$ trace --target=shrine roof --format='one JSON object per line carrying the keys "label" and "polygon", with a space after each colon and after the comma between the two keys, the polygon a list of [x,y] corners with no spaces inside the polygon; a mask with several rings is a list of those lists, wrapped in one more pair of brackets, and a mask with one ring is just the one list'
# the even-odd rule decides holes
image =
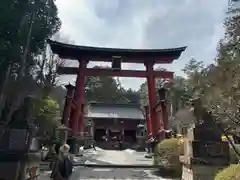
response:
{"label": "shrine roof", "polygon": [[101,61],[110,62],[112,61],[112,57],[117,56],[121,57],[123,62],[142,63],[147,60],[153,60],[157,63],[172,63],[173,60],[178,59],[183,51],[185,51],[186,47],[173,48],[169,49],[125,49],[115,48],[97,47],[85,46],[73,45],[59,42],[50,40],[48,40],[48,44],[49,43],[54,54],[58,54],[60,58],[70,59],[75,60],[80,60]]}
{"label": "shrine roof", "polygon": [[90,103],[87,115],[84,117],[91,118],[98,118],[113,119],[117,118],[118,119],[140,120],[144,120],[145,119],[140,107],[140,105],[130,104],[115,104],[97,103]]}

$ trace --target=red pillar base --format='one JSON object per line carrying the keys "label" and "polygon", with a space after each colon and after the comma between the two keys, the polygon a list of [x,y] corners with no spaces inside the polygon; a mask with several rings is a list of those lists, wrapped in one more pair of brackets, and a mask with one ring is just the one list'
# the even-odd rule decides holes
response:
{"label": "red pillar base", "polygon": [[78,132],[81,136],[82,137],[84,133],[84,124],[85,126],[84,119],[84,104],[82,104],[81,107],[81,113],[79,118],[78,127]]}

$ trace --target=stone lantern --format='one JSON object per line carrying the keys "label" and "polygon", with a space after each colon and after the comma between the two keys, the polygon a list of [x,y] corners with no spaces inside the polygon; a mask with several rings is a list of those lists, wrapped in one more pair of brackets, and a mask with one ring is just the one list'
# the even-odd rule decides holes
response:
{"label": "stone lantern", "polygon": [[137,127],[138,131],[137,136],[141,138],[145,136],[144,131],[145,133],[145,125],[143,124],[138,124]]}
{"label": "stone lantern", "polygon": [[145,131],[146,133],[146,129],[144,124],[138,124],[137,127],[137,132],[136,136],[137,138],[137,142],[139,149],[145,150],[144,149],[146,135]]}
{"label": "stone lantern", "polygon": [[66,143],[68,138],[68,133],[72,130],[64,125],[62,125],[60,126],[56,129],[61,145],[62,144]]}

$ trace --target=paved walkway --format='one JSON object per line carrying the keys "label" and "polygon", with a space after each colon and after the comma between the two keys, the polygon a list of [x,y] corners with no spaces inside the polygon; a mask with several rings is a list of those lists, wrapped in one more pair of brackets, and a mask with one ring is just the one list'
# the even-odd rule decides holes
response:
{"label": "paved walkway", "polygon": [[[159,177],[155,176],[151,174],[151,170],[135,169],[131,168],[127,169],[111,168],[99,168],[79,167],[75,167],[74,172],[70,180],[93,179],[149,179],[157,179],[166,180]],[[152,159],[145,159],[144,157],[144,153],[142,153],[131,151],[115,151],[111,150],[105,151],[98,151],[94,152],[90,150],[84,153],[84,156],[80,157],[76,157],[74,158],[76,162],[80,163],[93,164],[111,164],[132,165],[143,164],[147,165],[148,164],[152,164]],[[44,175],[39,179],[42,180],[47,180],[49,179],[49,175]]]}
{"label": "paved walkway", "polygon": [[145,153],[144,152],[126,151],[121,151],[107,150],[102,153],[101,152],[101,156],[96,157],[96,159],[101,161],[106,162],[113,164],[130,165],[128,164],[134,165],[143,164],[147,165],[151,165],[153,164],[153,160],[152,159],[148,159],[144,158]]}

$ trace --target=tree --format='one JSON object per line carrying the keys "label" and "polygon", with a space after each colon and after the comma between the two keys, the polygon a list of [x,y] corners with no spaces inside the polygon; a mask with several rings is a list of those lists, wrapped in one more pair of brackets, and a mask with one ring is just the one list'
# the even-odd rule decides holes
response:
{"label": "tree", "polygon": [[[85,99],[88,101],[94,101],[108,103],[121,103],[121,98],[123,94],[122,94],[125,90],[121,88],[120,84],[114,78],[105,76],[99,76],[93,77],[95,76],[90,76],[88,77],[87,77],[85,85]],[[108,67],[102,67],[96,66],[93,68],[110,68]]]}
{"label": "tree", "polygon": [[[168,92],[167,93],[167,98],[169,101],[169,107],[172,106],[173,114],[180,108],[182,101],[182,97],[185,93],[185,90],[187,85],[186,80],[182,77],[178,76],[174,76],[174,78],[170,81],[166,79],[162,79],[160,78],[156,79],[156,89],[163,87],[167,88]],[[141,104],[144,105],[148,104],[148,97],[147,82],[145,81],[146,82],[142,83],[138,91],[140,95]],[[158,93],[156,95],[158,98]]]}
{"label": "tree", "polygon": [[234,115],[238,110],[240,101],[239,90],[240,86],[239,82],[240,78],[240,68],[239,64],[240,60],[239,52],[240,48],[238,33],[240,29],[239,24],[240,19],[239,12],[238,8],[231,7],[229,11],[225,22],[226,30],[226,34],[224,39],[219,42],[218,55],[216,59],[216,63],[215,67],[209,75],[212,80],[211,89],[214,94],[218,94],[218,98],[217,96],[212,103],[214,106],[214,110],[220,113],[227,112],[232,114],[234,111]]}
{"label": "tree", "polygon": [[[29,79],[34,82],[34,70],[36,63],[35,57],[45,48],[45,40],[50,37],[60,29],[60,21],[57,15],[57,8],[52,0],[35,1],[31,0],[16,1],[10,0],[2,0],[0,7],[2,8],[0,22],[2,25],[0,29],[0,33],[2,34],[0,41],[0,57],[1,61],[0,65],[1,71],[0,77],[1,81],[0,88],[0,112],[6,101],[10,101],[11,107],[9,111],[9,116],[6,121],[10,121],[12,113],[18,106],[24,97],[28,94],[32,92],[29,88]],[[13,86],[18,87],[17,89],[10,99],[9,99],[7,86],[13,88]]]}
{"label": "tree", "polygon": [[58,58],[57,56],[53,55],[48,46],[47,45],[45,49],[42,53],[42,54],[37,57],[37,66],[35,69],[37,77],[36,75],[36,77],[37,83],[43,91],[42,90],[42,95],[44,96],[48,96],[56,85],[57,85],[59,76],[57,73],[57,67],[60,66],[64,66],[66,60]]}
{"label": "tree", "polygon": [[[14,67],[18,70],[23,67],[28,65],[32,65],[34,60],[34,55],[41,53],[41,50],[43,50],[45,45],[45,40],[50,37],[58,31],[60,27],[60,21],[57,15],[57,8],[52,0],[44,0],[40,1],[26,0],[20,1],[6,0],[1,1],[1,7],[3,7],[1,14],[2,15],[0,21],[2,25],[0,31],[2,35],[0,40],[1,48],[1,68],[7,67],[11,64],[12,65],[17,64],[20,66]],[[28,60],[28,64],[22,62],[26,62],[26,57]],[[22,57],[25,56],[25,59]]]}
{"label": "tree", "polygon": [[145,80],[145,82],[141,84],[139,90],[138,91],[140,95],[140,101],[143,106],[148,104],[148,96],[147,92],[148,94],[147,83]]}
{"label": "tree", "polygon": [[35,123],[39,129],[39,134],[44,135],[48,134],[51,135],[54,133],[54,129],[58,126],[60,125],[60,120],[59,122],[60,116],[58,109],[58,105],[56,101],[49,97],[47,97],[44,99],[39,101],[36,106],[35,109],[35,119],[34,117]]}
{"label": "tree", "polygon": [[[139,104],[139,93],[134,91],[130,89],[127,90],[123,88],[119,80],[112,77],[100,76],[90,76],[86,78],[85,89],[85,97],[86,101],[93,101],[107,103],[119,103],[128,104],[130,103],[135,104]],[[108,67],[102,67],[96,66],[93,68],[110,68]]]}
{"label": "tree", "polygon": [[[178,77],[174,77],[171,83],[167,83],[170,95],[168,98],[171,100],[172,106],[178,107],[180,102],[184,103],[186,101],[191,97],[200,97],[205,106],[215,115],[217,120],[232,127],[235,124],[240,125],[240,44],[239,40],[240,32],[240,14],[239,16],[240,9],[234,6],[230,7],[230,8],[225,21],[226,33],[224,38],[220,40],[217,49],[218,53],[214,63],[205,66],[203,62],[192,59],[187,63],[183,71],[187,77],[186,78]],[[141,85],[140,90],[142,102],[147,103],[147,89],[146,82]],[[186,96],[186,99],[180,98]],[[185,112],[180,115],[186,114]]]}
{"label": "tree", "polygon": [[182,108],[188,99],[187,99],[186,95],[190,95],[191,94],[188,89],[187,82],[187,80],[180,76],[174,76],[174,77],[169,88],[169,95],[168,99],[170,102],[169,106],[171,106],[171,115],[175,115],[176,112],[181,108]]}
{"label": "tree", "polygon": [[116,80],[111,77],[88,77],[86,82],[85,91],[85,96],[88,101],[93,101],[109,103],[110,102],[116,102],[118,96],[120,92],[118,91]]}
{"label": "tree", "polygon": [[229,11],[225,22],[226,30],[226,34],[223,40],[219,40],[218,53],[214,63],[204,67],[202,62],[199,62],[195,60],[191,60],[186,66],[184,70],[187,76],[188,89],[192,91],[193,95],[201,97],[206,107],[214,113],[217,116],[219,120],[230,125],[232,122],[240,124],[240,90],[239,92],[240,86],[240,56],[239,31],[240,33],[239,21],[240,23],[239,9],[232,7]]}
{"label": "tree", "polygon": [[201,92],[200,93],[202,85],[202,84],[204,80],[202,77],[203,77],[203,70],[204,66],[202,61],[198,61],[194,59],[191,59],[185,66],[183,70],[183,72],[187,75],[188,83],[189,86],[187,87],[189,91],[190,91],[194,92],[199,91],[200,94]]}

